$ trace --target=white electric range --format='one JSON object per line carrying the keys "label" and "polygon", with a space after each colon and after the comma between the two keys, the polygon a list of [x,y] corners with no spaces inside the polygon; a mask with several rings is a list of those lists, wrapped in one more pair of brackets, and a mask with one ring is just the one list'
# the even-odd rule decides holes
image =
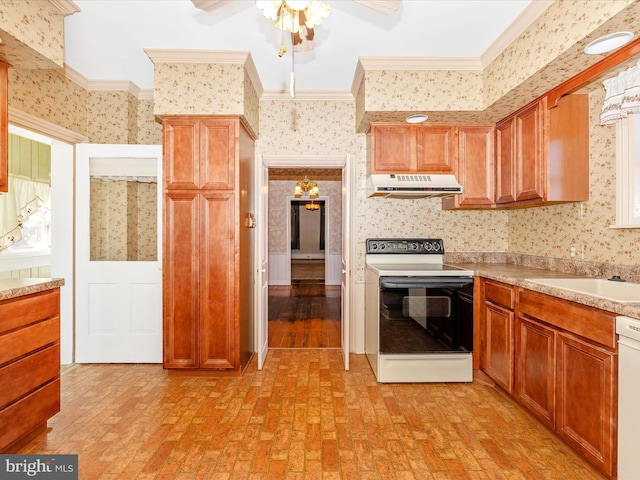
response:
{"label": "white electric range", "polygon": [[444,245],[442,239],[368,239],[366,244],[365,337],[365,353],[379,383],[414,382],[472,382],[473,318],[473,272],[443,263]]}

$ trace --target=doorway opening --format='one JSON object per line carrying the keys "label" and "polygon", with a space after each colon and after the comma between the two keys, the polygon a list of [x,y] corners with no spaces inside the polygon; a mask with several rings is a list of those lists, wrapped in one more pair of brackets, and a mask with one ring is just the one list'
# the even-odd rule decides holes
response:
{"label": "doorway opening", "polygon": [[[268,293],[268,348],[341,348],[341,307],[340,266],[342,258],[342,170],[333,168],[270,168],[268,172],[269,184],[269,257],[270,269]],[[305,176],[317,183],[320,193],[316,198],[294,197],[294,186]]]}

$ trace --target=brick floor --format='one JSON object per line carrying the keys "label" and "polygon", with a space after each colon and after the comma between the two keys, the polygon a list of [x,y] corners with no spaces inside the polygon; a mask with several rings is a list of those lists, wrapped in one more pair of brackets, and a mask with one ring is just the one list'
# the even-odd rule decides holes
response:
{"label": "brick floor", "polygon": [[70,453],[79,455],[79,478],[84,479],[377,479],[407,480],[412,479],[603,479],[594,469],[504,394],[483,380],[467,384],[377,384],[364,355],[350,355],[351,371],[344,371],[340,350],[280,350],[270,350],[264,370],[257,371],[254,359],[242,379],[170,376],[160,365],[79,365],[62,372],[62,411],[49,421],[50,430],[25,446],[19,453]]}

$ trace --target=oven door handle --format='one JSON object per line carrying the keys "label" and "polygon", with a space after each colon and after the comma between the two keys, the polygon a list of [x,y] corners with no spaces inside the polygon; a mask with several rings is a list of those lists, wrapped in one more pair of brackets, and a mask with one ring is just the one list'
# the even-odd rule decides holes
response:
{"label": "oven door handle", "polygon": [[422,277],[418,278],[406,277],[382,277],[380,280],[380,287],[383,288],[393,289],[406,288],[459,288],[471,286],[473,285],[473,278],[469,277]]}

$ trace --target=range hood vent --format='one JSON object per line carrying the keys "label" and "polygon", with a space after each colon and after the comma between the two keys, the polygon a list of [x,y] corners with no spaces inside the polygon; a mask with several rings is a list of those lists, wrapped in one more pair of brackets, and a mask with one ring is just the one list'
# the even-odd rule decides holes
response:
{"label": "range hood vent", "polygon": [[368,177],[367,182],[367,196],[372,197],[407,198],[441,197],[448,196],[462,193],[463,189],[453,174],[406,174],[373,174]]}

